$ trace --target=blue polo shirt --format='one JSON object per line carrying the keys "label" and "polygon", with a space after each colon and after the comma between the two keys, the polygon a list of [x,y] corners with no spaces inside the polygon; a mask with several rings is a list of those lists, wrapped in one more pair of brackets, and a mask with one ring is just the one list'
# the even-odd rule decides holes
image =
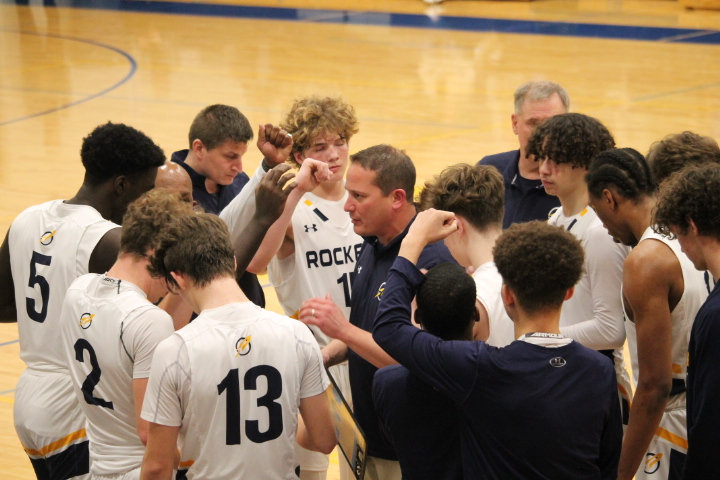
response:
{"label": "blue polo shirt", "polygon": [[505,212],[503,220],[503,229],[508,228],[511,224],[537,220],[546,221],[553,209],[560,206],[558,197],[547,194],[540,180],[531,180],[520,176],[518,166],[520,153],[519,149],[507,152],[486,156],[479,161],[477,165],[491,165],[497,168],[503,176],[505,189]]}
{"label": "blue polo shirt", "polygon": [[415,375],[442,393],[459,409],[462,474],[466,479],[589,480],[615,480],[622,441],[622,428],[614,367],[605,356],[574,341],[561,346],[549,347],[518,340],[500,349],[479,341],[445,341],[410,324],[411,300],[425,276],[410,262],[400,256],[390,270],[373,331],[373,338],[383,349]]}
{"label": "blue polo shirt", "polygon": [[[382,245],[376,237],[365,237],[361,253],[355,267],[355,276],[352,282],[352,303],[349,322],[371,333],[377,309],[384,291],[386,276],[400,249],[400,245],[410,226],[411,221],[403,232],[386,245]],[[354,412],[356,418],[366,436],[368,455],[391,460],[397,460],[394,450],[379,429],[379,423],[372,400],[372,381],[377,368],[350,349],[348,360],[350,381]],[[438,263],[455,261],[443,242],[438,242],[425,247],[418,262],[421,268],[429,268]]]}
{"label": "blue polo shirt", "polygon": [[[185,163],[189,150],[185,149],[172,153],[171,161],[180,165],[187,171],[191,179],[193,187],[193,198],[208,213],[218,215],[240,192],[249,180],[248,174],[242,172],[235,177],[231,185],[218,185],[218,192],[213,194],[207,191],[205,185],[206,177],[198,173]],[[250,301],[264,308],[265,304],[265,298],[263,290],[256,275],[245,271],[238,280],[239,285]]]}
{"label": "blue polo shirt", "polygon": [[720,283],[718,283],[699,310],[693,323],[689,343],[687,377],[687,413],[688,449],[684,467],[684,480],[717,478],[717,465],[712,460],[718,452],[718,437],[720,430],[720,410],[717,403],[720,398],[720,327]]}

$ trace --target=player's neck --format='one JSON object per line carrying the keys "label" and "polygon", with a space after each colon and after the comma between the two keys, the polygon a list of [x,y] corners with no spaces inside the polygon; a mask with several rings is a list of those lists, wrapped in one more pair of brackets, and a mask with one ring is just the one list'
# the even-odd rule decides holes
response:
{"label": "player's neck", "polygon": [[116,261],[111,267],[106,274],[109,277],[115,278],[132,283],[141,289],[146,295],[150,295],[150,286],[151,278],[147,269],[149,262],[147,258],[128,253],[120,252]]}
{"label": "player's neck", "polygon": [[538,312],[529,313],[522,311],[519,312],[514,320],[514,328],[515,338],[518,338],[525,334],[538,332],[560,334],[559,323],[560,309],[549,309]]}
{"label": "player's neck", "polygon": [[570,217],[579,214],[589,203],[589,196],[587,188],[584,186],[579,186],[571,192],[565,195],[559,197],[561,203],[563,215]]}
{"label": "player's neck", "polygon": [[112,203],[109,198],[108,192],[110,192],[112,187],[108,186],[104,183],[96,186],[92,186],[84,183],[73,197],[64,202],[68,204],[81,205],[87,205],[97,210],[103,218],[113,221],[119,224],[118,220],[113,218],[113,212]]}
{"label": "player's neck", "polygon": [[344,187],[344,180],[338,180],[340,181],[326,182],[321,183],[311,192],[315,195],[326,200],[333,201],[337,201],[343,198],[346,191]]}
{"label": "player's neck", "polygon": [[492,250],[498,237],[502,234],[502,230],[499,225],[498,227],[488,227],[481,231],[473,229],[468,229],[468,234],[466,238],[467,249],[470,265],[476,268],[493,260]]}
{"label": "player's neck", "polygon": [[639,241],[643,234],[652,224],[652,213],[654,209],[656,201],[655,196],[646,196],[637,201],[632,203],[631,209],[629,213],[629,224],[635,238]]}
{"label": "player's neck", "polygon": [[212,280],[210,283],[203,287],[194,287],[185,293],[189,298],[192,304],[197,307],[197,311],[201,312],[205,310],[220,307],[227,304],[249,301],[232,276],[224,276]]}

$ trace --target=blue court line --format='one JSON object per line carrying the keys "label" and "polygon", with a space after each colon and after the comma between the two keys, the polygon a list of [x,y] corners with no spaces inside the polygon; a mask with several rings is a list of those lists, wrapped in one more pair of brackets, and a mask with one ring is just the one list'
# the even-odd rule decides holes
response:
{"label": "blue court line", "polygon": [[0,395],[4,395],[10,393],[15,392],[15,389],[9,389],[11,390],[0,391]]}
{"label": "blue court line", "polygon": [[0,30],[1,32],[10,33],[15,33],[21,35],[29,35],[53,38],[88,44],[109,50],[118,54],[125,58],[130,65],[130,69],[126,75],[120,80],[112,85],[96,93],[84,97],[78,100],[74,101],[49,109],[20,117],[2,121],[0,121],[0,126],[6,125],[48,114],[84,103],[96,98],[100,97],[126,83],[135,73],[137,69],[137,64],[134,58],[129,54],[113,46],[90,40],[81,38],[59,35],[20,31]]}
{"label": "blue court line", "polygon": [[0,342],[0,347],[16,343],[20,342],[19,341],[19,339],[17,339],[15,340],[9,341],[1,343]]}
{"label": "blue court line", "polygon": [[[98,0],[56,0],[55,5],[63,7],[125,11],[132,12],[174,14],[309,22],[420,28],[464,31],[581,37],[612,39],[638,40],[681,43],[720,44],[720,31],[684,28],[658,27],[523,20],[415,14],[392,13],[361,11],[276,7],[191,3],[174,1]],[[0,0],[4,4],[10,0]]]}

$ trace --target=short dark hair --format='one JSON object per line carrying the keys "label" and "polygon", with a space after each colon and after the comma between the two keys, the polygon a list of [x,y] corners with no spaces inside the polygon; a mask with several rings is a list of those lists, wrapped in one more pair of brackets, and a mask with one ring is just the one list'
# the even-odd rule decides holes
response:
{"label": "short dark hair", "polygon": [[591,164],[585,178],[590,194],[596,197],[601,197],[602,190],[612,186],[624,197],[635,201],[644,196],[651,196],[657,191],[657,185],[652,175],[648,164],[642,154],[631,148],[620,148],[607,150],[597,155]]}
{"label": "short dark hair", "polygon": [[536,128],[528,141],[527,148],[527,154],[532,155],[539,161],[546,158],[558,164],[568,163],[574,167],[588,168],[593,158],[599,153],[615,146],[614,139],[606,127],[599,121],[592,117],[577,113],[566,113],[551,117]]}
{"label": "short dark hair", "polygon": [[464,339],[469,326],[477,319],[476,298],[476,286],[474,280],[459,264],[445,262],[436,265],[427,272],[424,280],[417,292],[416,320],[430,333],[446,340],[459,339]]}
{"label": "short dark hair", "polygon": [[653,220],[655,231],[672,237],[670,226],[676,227],[682,234],[687,233],[690,227],[689,220],[694,222],[700,235],[708,236],[720,240],[720,165],[714,164],[697,166],[689,166],[671,175],[660,187]]}
{"label": "short dark hair", "polygon": [[407,201],[412,204],[414,197],[414,189],[416,178],[416,171],[411,159],[404,151],[389,145],[382,144],[369,147],[350,156],[351,164],[359,164],[363,169],[374,171],[376,175],[375,183],[386,196],[396,189],[403,189],[406,194]]}
{"label": "short dark hair", "polygon": [[139,256],[147,255],[148,250],[154,249],[158,240],[159,232],[170,224],[172,220],[178,216],[193,214],[192,204],[182,199],[179,193],[161,189],[154,189],[145,193],[129,205],[123,218],[120,251],[124,253],[129,253]]}
{"label": "short dark hair", "polygon": [[92,185],[97,185],[117,176],[123,175],[130,176],[141,174],[150,169],[160,167],[165,161],[165,154],[161,148],[142,132],[125,124],[108,122],[95,128],[90,134],[83,139],[81,150],[81,159],[85,169],[85,183]]}
{"label": "short dark hair", "polygon": [[514,224],[497,239],[493,252],[495,263],[504,283],[514,292],[521,307],[531,312],[544,310],[548,308],[560,308],[564,300],[566,292],[578,282],[583,271],[584,251],[578,240],[562,228],[538,221]]}
{"label": "short dark hair", "polygon": [[720,148],[715,140],[710,137],[704,136],[688,131],[677,134],[671,134],[652,144],[646,157],[652,173],[657,183],[661,183],[673,173],[680,170],[689,165],[700,165],[710,163],[720,163]]}
{"label": "short dark hair", "polygon": [[177,288],[177,283],[170,273],[174,272],[186,274],[201,288],[216,278],[227,276],[234,278],[235,271],[234,254],[226,224],[216,215],[204,213],[195,214],[178,217],[159,235],[159,242],[151,261],[150,272],[156,276],[162,276],[167,282],[169,286]]}
{"label": "short dark hair", "polygon": [[235,107],[219,104],[207,106],[196,115],[190,127],[189,134],[189,144],[191,149],[194,140],[198,138],[209,151],[229,140],[241,143],[246,143],[253,139],[253,131],[247,118]]}
{"label": "short dark hair", "polygon": [[504,186],[503,177],[495,167],[484,165],[457,164],[446,168],[430,182],[426,182],[423,190],[420,195],[420,210],[431,208],[448,211],[463,216],[474,228],[482,229],[490,225],[497,225],[501,227],[504,213]]}

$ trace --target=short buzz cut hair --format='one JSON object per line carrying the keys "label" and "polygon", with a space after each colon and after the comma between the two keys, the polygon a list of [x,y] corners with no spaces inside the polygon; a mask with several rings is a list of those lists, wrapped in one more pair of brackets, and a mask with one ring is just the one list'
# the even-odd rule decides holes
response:
{"label": "short buzz cut hair", "polygon": [[226,224],[216,215],[205,213],[194,213],[196,214],[178,217],[160,234],[157,248],[151,258],[150,273],[165,279],[169,286],[175,289],[179,287],[170,272],[186,274],[199,287],[207,286],[214,279],[226,276],[234,278],[235,272],[234,252]]}
{"label": "short buzz cut hair", "polygon": [[429,269],[422,284],[418,288],[416,300],[417,302],[416,319],[427,332],[446,340],[464,340],[470,326],[478,318],[476,306],[476,286],[474,280],[459,264],[445,262],[436,265]]}
{"label": "short buzz cut hair", "polygon": [[684,234],[690,229],[690,219],[696,225],[699,234],[720,240],[720,165],[714,164],[707,164],[698,166],[691,165],[671,175],[660,186],[653,219],[654,229],[659,233],[672,237],[671,226]]}
{"label": "short buzz cut hair", "polygon": [[414,189],[416,178],[416,171],[413,162],[405,152],[389,145],[380,144],[364,149],[350,156],[351,163],[376,173],[375,183],[386,197],[394,190],[401,189],[405,191],[407,203],[412,203],[414,198]]}
{"label": "short buzz cut hair", "polygon": [[85,171],[85,183],[92,185],[98,185],[108,180],[121,175],[128,176],[141,175],[150,169],[160,167],[165,161],[165,155],[162,149],[149,138],[146,134],[130,126],[120,123],[109,122],[97,127],[83,139],[81,150],[81,158]]}
{"label": "short buzz cut hair", "polygon": [[291,135],[293,140],[292,150],[288,160],[297,166],[294,154],[301,152],[312,146],[311,142],[320,135],[336,134],[348,141],[352,136],[358,132],[358,123],[354,107],[339,97],[330,97],[311,96],[300,98],[295,100],[290,110],[279,126]]}
{"label": "short buzz cut hair", "polygon": [[615,146],[614,138],[605,126],[595,118],[578,113],[566,113],[551,117],[536,128],[528,141],[527,148],[527,153],[534,156],[539,161],[547,158],[557,164],[567,163],[573,167],[588,168],[593,158],[601,152],[609,149]]}
{"label": "short buzz cut hair", "polygon": [[709,163],[720,164],[720,148],[713,138],[687,131],[677,134],[671,134],[652,144],[646,157],[653,175],[658,184],[662,182],[672,174],[690,165],[701,165]]}
{"label": "short buzz cut hair", "polygon": [[173,219],[179,216],[193,214],[192,204],[182,199],[179,193],[161,189],[151,189],[129,205],[123,219],[120,246],[120,252],[129,253],[141,257],[146,255],[149,250],[155,249],[158,241],[159,233],[170,224]]}
{"label": "short buzz cut hair", "polygon": [[420,195],[420,210],[432,208],[449,211],[462,216],[474,227],[480,230],[492,225],[501,227],[504,213],[504,184],[503,177],[495,167],[484,165],[457,164],[446,168],[431,181],[425,183],[425,187]]}
{"label": "short buzz cut hair", "polygon": [[494,260],[503,281],[514,293],[520,306],[528,312],[541,311],[562,306],[567,290],[574,286],[579,280],[583,271],[584,251],[578,240],[562,228],[538,221],[533,221],[513,225],[498,238],[493,250]]}
{"label": "short buzz cut hair", "polygon": [[521,114],[525,100],[536,101],[540,101],[548,99],[556,93],[559,97],[566,112],[570,109],[570,101],[568,93],[561,85],[550,81],[530,81],[518,87],[514,94],[514,104],[515,114]]}
{"label": "short buzz cut hair", "polygon": [[189,140],[189,148],[192,148],[193,141],[198,139],[202,142],[206,149],[211,150],[229,140],[240,143],[248,143],[253,137],[253,131],[247,118],[235,107],[219,104],[215,104],[206,107],[196,115],[190,127],[188,136]]}

